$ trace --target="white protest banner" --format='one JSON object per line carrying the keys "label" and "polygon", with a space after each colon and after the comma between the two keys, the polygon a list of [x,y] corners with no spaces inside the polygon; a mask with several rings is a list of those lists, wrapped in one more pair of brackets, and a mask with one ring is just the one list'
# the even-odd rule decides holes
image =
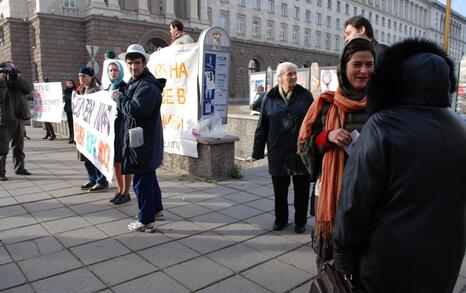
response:
{"label": "white protest banner", "polygon": [[72,98],[72,103],[74,127],[74,137],[78,151],[88,158],[107,178],[110,182],[113,175],[114,149],[114,123],[116,116],[116,105],[111,96],[112,91],[100,91],[95,93],[86,95],[78,95],[74,92]]}
{"label": "white protest banner", "polygon": [[197,140],[192,134],[192,128],[197,124],[198,118],[198,103],[197,86],[198,64],[198,56],[199,46],[196,44],[187,44],[185,45],[177,45],[166,47],[153,53],[147,66],[150,71],[158,78],[166,78],[167,82],[162,95],[163,100],[162,102],[161,111],[164,139],[164,151],[177,154],[190,156],[197,158]]}
{"label": "white protest banner", "polygon": [[34,83],[33,102],[33,106],[34,112],[31,119],[35,121],[50,122],[61,122],[62,118],[63,106],[63,98],[62,87],[60,82],[52,82],[48,83]]}

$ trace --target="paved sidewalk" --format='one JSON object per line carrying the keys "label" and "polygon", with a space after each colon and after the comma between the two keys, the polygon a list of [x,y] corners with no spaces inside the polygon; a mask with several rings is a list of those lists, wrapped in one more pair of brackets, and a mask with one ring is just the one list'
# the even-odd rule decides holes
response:
{"label": "paved sidewalk", "polygon": [[[0,292],[204,292],[240,293],[247,292],[308,292],[310,279],[316,274],[315,255],[309,245],[309,224],[305,234],[296,235],[292,224],[280,233],[272,232],[273,216],[273,191],[266,167],[243,170],[244,179],[223,181],[212,184],[187,176],[176,175],[161,168],[157,173],[162,190],[166,221],[157,222],[157,233],[129,233],[126,225],[133,221],[137,211],[135,197],[126,205],[116,206],[108,202],[115,190],[94,194],[81,191],[79,187],[85,180],[84,165],[78,161],[74,147],[63,138],[54,141],[42,140],[43,130],[28,127],[27,131],[31,139],[26,141],[26,166],[33,176],[15,176],[11,164],[11,154],[8,158],[7,175],[9,181],[0,183]],[[455,292],[466,292],[466,266],[464,261]],[[293,208],[290,208],[290,222],[293,222]]]}

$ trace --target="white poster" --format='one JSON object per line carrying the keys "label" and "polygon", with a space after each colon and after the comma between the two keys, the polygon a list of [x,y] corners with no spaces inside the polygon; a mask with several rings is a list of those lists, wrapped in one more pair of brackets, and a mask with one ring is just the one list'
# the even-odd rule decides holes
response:
{"label": "white poster", "polygon": [[117,111],[116,104],[111,97],[112,91],[100,91],[95,93],[86,95],[78,95],[74,92],[72,98],[72,103],[74,127],[74,138],[78,151],[88,158],[106,177],[108,181],[111,181],[113,174],[114,152],[114,123]]}
{"label": "white poster", "polygon": [[258,72],[254,73],[250,73],[249,76],[249,95],[250,95],[249,99],[249,103],[251,106],[254,102],[254,98],[257,92],[264,91],[266,90],[266,72]]}
{"label": "white poster", "polygon": [[[198,118],[198,97],[197,93],[198,61],[198,56],[199,48],[198,44],[185,44],[187,45],[172,46],[166,47],[153,53],[147,66],[150,71],[154,74],[156,78],[165,78],[167,81],[162,96],[161,114],[162,120],[164,139],[164,151],[177,154],[190,156],[197,158],[197,140],[192,134],[192,128],[197,124]],[[210,86],[212,87],[215,82],[213,80]]]}
{"label": "white poster", "polygon": [[33,102],[33,106],[34,112],[31,119],[35,121],[50,122],[61,122],[62,118],[63,106],[63,98],[62,87],[60,82],[51,82],[47,83],[34,83]]}

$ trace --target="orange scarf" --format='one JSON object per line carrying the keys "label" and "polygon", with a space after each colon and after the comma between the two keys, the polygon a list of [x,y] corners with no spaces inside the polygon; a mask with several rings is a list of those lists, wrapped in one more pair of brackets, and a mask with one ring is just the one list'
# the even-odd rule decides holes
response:
{"label": "orange scarf", "polygon": [[[323,157],[321,179],[321,187],[318,201],[316,218],[317,226],[317,240],[322,236],[326,247],[331,243],[331,236],[337,205],[339,198],[343,176],[345,160],[345,153],[343,148],[334,146],[324,153]],[[325,103],[329,103],[330,105],[327,113],[324,130],[329,131],[339,128],[344,128],[345,122],[345,114],[349,112],[355,112],[366,108],[367,96],[359,101],[350,100],[344,97],[340,88],[338,87],[336,92],[325,92],[318,97],[310,107],[303,121],[298,138],[298,145],[302,145],[303,141],[309,139],[312,131],[312,127],[319,116]],[[298,147],[298,150],[302,149]]]}

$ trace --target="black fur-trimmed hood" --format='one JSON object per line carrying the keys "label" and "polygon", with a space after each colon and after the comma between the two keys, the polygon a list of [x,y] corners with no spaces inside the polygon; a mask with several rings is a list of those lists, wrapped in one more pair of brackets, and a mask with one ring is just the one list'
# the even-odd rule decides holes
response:
{"label": "black fur-trimmed hood", "polygon": [[400,105],[421,105],[441,107],[447,107],[451,105],[450,93],[454,92],[457,86],[453,62],[441,48],[431,41],[424,39],[408,39],[390,47],[381,55],[374,72],[367,86],[368,104],[367,108],[369,115],[381,110],[390,107]]}

